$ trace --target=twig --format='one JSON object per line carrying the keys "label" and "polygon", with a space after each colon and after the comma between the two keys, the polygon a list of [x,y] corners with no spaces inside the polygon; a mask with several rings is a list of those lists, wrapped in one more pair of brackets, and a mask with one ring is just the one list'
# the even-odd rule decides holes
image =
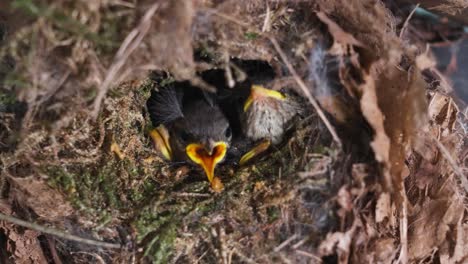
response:
{"label": "twig", "polygon": [[121,249],[123,247],[119,244],[111,243],[89,239],[84,238],[69,234],[57,229],[42,226],[35,223],[28,222],[17,218],[0,213],[0,220],[5,221],[21,226],[54,236],[65,239],[77,242],[94,246],[101,247],[117,249]]}
{"label": "twig", "polygon": [[280,246],[275,247],[273,251],[275,252],[279,252],[280,251],[294,240],[299,237],[297,236],[299,235],[295,234],[294,235],[287,239],[279,245]]}
{"label": "twig", "polygon": [[229,54],[226,52],[225,51],[223,58],[224,56],[225,68],[225,75],[227,80],[228,86],[229,88],[233,88],[235,84],[235,82],[233,78],[233,76],[230,65],[230,61]]}
{"label": "twig", "polygon": [[197,264],[200,263],[201,259],[208,253],[208,250],[207,250],[193,263]]}
{"label": "twig", "polygon": [[408,16],[405,21],[403,25],[401,30],[400,31],[399,38],[401,39],[409,23],[409,21],[412,17],[419,6],[420,5],[419,2]]}
{"label": "twig", "polygon": [[182,192],[175,192],[171,193],[175,196],[180,197],[211,197],[212,195],[204,193],[198,193]]}
{"label": "twig", "polygon": [[310,258],[316,261],[318,262],[316,263],[321,263],[323,262],[322,259],[315,255],[311,253],[301,250],[297,249],[296,252],[297,254],[305,256]]}
{"label": "twig", "polygon": [[292,249],[297,249],[302,246],[305,242],[307,242],[309,238],[305,237],[307,238],[304,238],[292,246]]}
{"label": "twig", "polygon": [[52,256],[52,258],[54,262],[54,264],[63,264],[63,263],[60,258],[57,252],[56,247],[55,245],[56,241],[50,237],[47,237],[47,240],[50,252]]}
{"label": "twig", "polygon": [[136,49],[140,44],[148,32],[151,27],[151,22],[150,20],[155,13],[159,6],[157,2],[151,6],[151,7],[145,14],[139,24],[137,28],[133,29],[127,36],[121,45],[118,51],[115,56],[114,60],[108,71],[103,83],[100,88],[98,93],[94,101],[93,108],[91,115],[95,120],[99,113],[102,102],[104,98],[117,76],[119,76],[119,72],[129,57]]}
{"label": "twig", "polygon": [[318,103],[309,90],[306,85],[303,81],[299,76],[287,58],[285,54],[279,45],[275,38],[270,36],[269,39],[285,64],[295,80],[310,102],[319,116],[321,120],[322,120],[332,136],[334,140],[338,145],[341,149],[342,144],[334,128],[329,121],[320,107]]}
{"label": "twig", "polygon": [[400,246],[401,246],[400,250],[400,254],[398,263],[408,263],[408,220],[407,213],[408,209],[407,208],[408,201],[407,199],[405,186],[403,180],[400,184],[399,193],[400,199],[402,203],[401,207],[400,216]]}
{"label": "twig", "polygon": [[262,27],[262,32],[268,32],[270,28],[271,18],[271,13],[270,8],[268,2],[266,2],[266,13],[264,23]]}
{"label": "twig", "polygon": [[468,191],[468,181],[466,177],[459,166],[458,166],[456,162],[452,157],[449,152],[446,148],[437,138],[433,137],[433,139],[436,143],[439,149],[444,157],[448,162],[457,176],[459,177],[463,187],[464,188],[467,193]]}

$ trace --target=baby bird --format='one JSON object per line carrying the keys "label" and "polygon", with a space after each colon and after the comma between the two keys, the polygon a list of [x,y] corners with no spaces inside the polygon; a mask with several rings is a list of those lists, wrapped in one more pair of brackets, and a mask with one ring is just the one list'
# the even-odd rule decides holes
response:
{"label": "baby bird", "polygon": [[221,191],[223,187],[221,182],[214,174],[215,167],[224,160],[232,138],[232,131],[228,120],[223,113],[218,105],[213,103],[201,90],[196,87],[191,86],[188,82],[175,82],[157,90],[153,90],[150,97],[147,102],[147,106],[153,126],[157,127],[149,133],[158,149],[166,159],[174,161],[188,161],[196,164],[202,167],[212,187],[216,191]]}

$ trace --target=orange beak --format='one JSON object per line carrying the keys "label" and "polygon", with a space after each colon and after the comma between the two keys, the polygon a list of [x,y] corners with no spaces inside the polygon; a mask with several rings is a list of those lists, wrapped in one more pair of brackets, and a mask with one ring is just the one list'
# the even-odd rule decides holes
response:
{"label": "orange beak", "polygon": [[[194,162],[202,167],[204,171],[207,176],[210,183],[215,190],[218,189],[222,189],[222,185],[220,188],[220,180],[214,177],[214,171],[217,164],[221,162],[224,158],[226,154],[228,145],[224,142],[216,142],[213,147],[211,152],[207,151],[205,147],[201,144],[189,144],[186,148],[186,152],[189,158]],[[216,189],[213,187],[217,186]]]}
{"label": "orange beak", "polygon": [[253,103],[255,101],[256,101],[268,98],[273,98],[278,100],[282,100],[286,99],[286,96],[280,92],[273,90],[271,90],[259,85],[252,85],[251,90],[251,92],[244,104],[244,105],[243,109],[245,113]]}
{"label": "orange beak", "polygon": [[169,142],[169,134],[167,130],[164,125],[161,125],[156,128],[150,131],[149,134],[153,141],[156,149],[162,154],[164,158],[168,160],[172,160],[172,151]]}
{"label": "orange beak", "polygon": [[269,140],[264,140],[264,141],[260,143],[245,154],[242,156],[239,162],[239,165],[243,166],[244,165],[255,157],[256,157],[261,153],[265,152],[270,147],[271,143],[271,141]]}

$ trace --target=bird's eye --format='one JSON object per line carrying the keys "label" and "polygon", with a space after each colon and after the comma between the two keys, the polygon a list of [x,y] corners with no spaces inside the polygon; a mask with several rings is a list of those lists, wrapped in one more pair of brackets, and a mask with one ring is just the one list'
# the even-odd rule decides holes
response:
{"label": "bird's eye", "polygon": [[225,131],[225,137],[227,138],[231,138],[232,134],[232,131],[230,127],[227,127]]}
{"label": "bird's eye", "polygon": [[182,140],[183,141],[188,141],[190,136],[189,135],[187,132],[183,131],[180,132],[180,137]]}

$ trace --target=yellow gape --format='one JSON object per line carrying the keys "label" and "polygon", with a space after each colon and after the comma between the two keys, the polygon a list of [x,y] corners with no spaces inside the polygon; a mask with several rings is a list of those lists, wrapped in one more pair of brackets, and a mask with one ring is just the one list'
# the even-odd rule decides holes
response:
{"label": "yellow gape", "polygon": [[242,156],[239,162],[239,165],[244,165],[255,157],[264,152],[270,147],[271,143],[271,141],[269,140],[264,140],[254,147],[252,149]]}
{"label": "yellow gape", "polygon": [[286,96],[280,92],[273,90],[271,90],[259,85],[252,85],[250,94],[246,101],[245,101],[243,109],[245,113],[247,111],[254,101],[261,101],[263,97],[264,98],[274,98],[280,100],[285,100]]}
{"label": "yellow gape", "polygon": [[221,191],[223,187],[219,179],[215,177],[214,171],[217,164],[223,160],[226,154],[228,146],[227,143],[220,141],[222,142],[216,142],[211,152],[207,151],[203,145],[199,144],[189,144],[186,148],[186,152],[189,158],[194,162],[202,167],[205,172],[212,187],[216,191]]}
{"label": "yellow gape", "polygon": [[158,127],[152,130],[151,130],[149,134],[153,141],[156,149],[162,154],[164,158],[168,160],[172,160],[172,151],[169,142],[169,134],[167,130],[164,125],[159,125]]}

